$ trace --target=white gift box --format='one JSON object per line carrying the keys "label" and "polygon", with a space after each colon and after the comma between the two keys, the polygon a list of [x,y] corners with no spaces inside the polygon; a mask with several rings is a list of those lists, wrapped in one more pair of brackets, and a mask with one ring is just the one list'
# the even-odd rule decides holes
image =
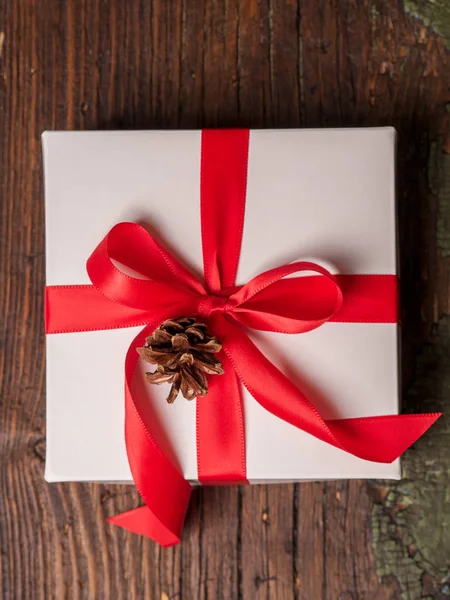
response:
{"label": "white gift box", "polygon": [[[395,131],[390,128],[330,130],[252,130],[250,134],[245,222],[237,282],[242,285],[264,270],[296,260],[313,260],[340,274],[396,274],[395,160]],[[122,132],[45,132],[43,136],[46,210],[46,266],[47,286],[90,284],[85,267],[86,259],[112,226],[124,220],[146,223],[157,229],[172,250],[198,272],[202,272],[200,217],[200,131],[126,131]],[[45,476],[48,481],[132,481],[124,441],[124,361],[126,350],[140,328],[134,328],[47,335],[47,452]],[[299,335],[257,332],[257,344],[283,372],[288,357],[290,371],[296,370],[299,385],[326,420],[398,413],[398,356],[396,323],[328,323],[313,331]],[[399,460],[385,465],[359,459],[317,439],[266,412],[244,389],[247,477],[251,483],[348,478],[400,478]],[[164,401],[169,388],[147,384],[142,377],[149,365],[139,364],[133,383],[136,393],[147,395],[164,436],[164,443],[175,456],[186,479],[197,481],[195,403],[180,398],[171,406]]]}

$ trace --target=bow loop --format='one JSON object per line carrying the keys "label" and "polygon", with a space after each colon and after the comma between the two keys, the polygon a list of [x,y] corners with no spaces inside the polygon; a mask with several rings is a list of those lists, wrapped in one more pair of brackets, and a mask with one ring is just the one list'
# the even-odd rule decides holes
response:
{"label": "bow loop", "polygon": [[[94,286],[105,296],[111,300],[132,308],[155,311],[166,310],[168,305],[172,307],[174,315],[180,312],[189,313],[195,311],[198,301],[198,296],[205,293],[203,286],[197,281],[193,275],[166,250],[142,227],[136,224],[124,222],[114,226],[94,251],[87,262],[87,272]],[[118,268],[116,263],[120,263],[127,272]]]}
{"label": "bow loop", "polygon": [[[311,262],[296,262],[263,272],[230,296],[229,302],[233,305],[232,315],[234,319],[244,326],[261,330],[288,333],[303,333],[319,327],[334,316],[342,306],[343,294],[336,278],[326,268]],[[289,278],[296,273],[302,273],[300,277]]]}

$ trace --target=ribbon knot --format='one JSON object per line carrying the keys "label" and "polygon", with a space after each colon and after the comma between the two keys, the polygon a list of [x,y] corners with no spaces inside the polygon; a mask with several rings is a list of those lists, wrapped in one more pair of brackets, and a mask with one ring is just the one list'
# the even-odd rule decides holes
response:
{"label": "ribbon knot", "polygon": [[209,295],[199,301],[198,310],[198,314],[204,318],[207,319],[215,313],[222,314],[229,311],[231,308],[228,297],[224,296],[213,295]]}

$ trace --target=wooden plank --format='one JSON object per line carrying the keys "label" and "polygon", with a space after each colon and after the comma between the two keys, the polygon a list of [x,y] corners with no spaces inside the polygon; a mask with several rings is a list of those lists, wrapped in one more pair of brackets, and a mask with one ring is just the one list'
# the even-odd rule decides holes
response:
{"label": "wooden plank", "polygon": [[296,484],[295,503],[295,517],[294,538],[296,550],[295,557],[295,574],[294,581],[297,600],[306,600],[310,598],[325,599],[325,581],[324,577],[325,543],[324,514],[326,506],[326,499],[324,495],[324,483],[304,483]]}
{"label": "wooden plank", "polygon": [[270,598],[288,598],[293,597],[295,586],[294,568],[296,547],[293,535],[294,512],[293,499],[293,484],[284,486],[268,484],[242,488],[243,500],[242,539],[242,561],[243,565],[242,580],[243,598],[265,599]]}
{"label": "wooden plank", "polygon": [[299,2],[286,2],[282,0],[270,0],[269,9],[269,34],[270,48],[269,52],[270,80],[272,92],[272,117],[276,127],[281,128],[299,127],[301,123],[302,103],[302,83],[301,78],[302,70],[301,59],[302,55],[301,40],[301,12]]}
{"label": "wooden plank", "polygon": [[238,49],[241,37],[239,4],[236,0],[228,1],[223,0],[212,3],[206,3],[202,30],[203,40],[202,83],[202,122],[204,127],[236,127],[239,114],[238,58]]}
{"label": "wooden plank", "polygon": [[262,1],[252,0],[248,2],[239,2],[239,14],[237,48],[237,79],[239,124],[251,127],[270,127],[273,121],[273,88],[270,75],[270,54],[271,50],[270,27],[270,5],[268,0]]}

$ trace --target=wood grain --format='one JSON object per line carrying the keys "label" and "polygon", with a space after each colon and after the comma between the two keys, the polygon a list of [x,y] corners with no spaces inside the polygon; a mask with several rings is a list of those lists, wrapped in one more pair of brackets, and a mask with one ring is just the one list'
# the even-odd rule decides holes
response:
{"label": "wood grain", "polygon": [[[295,127],[394,125],[399,131],[399,204],[403,301],[404,384],[415,392],[405,395],[405,409],[419,410],[444,373],[437,369],[417,388],[416,365],[431,363],[426,348],[447,348],[450,328],[438,325],[449,312],[449,254],[445,234],[447,212],[446,155],[450,148],[448,129],[448,55],[442,38],[406,12],[398,0],[309,0],[197,0],[137,0],[129,3],[118,0],[0,0],[0,329],[0,587],[2,600],[55,599],[202,599],[391,600],[445,597],[445,581],[432,569],[405,554],[382,552],[390,544],[392,531],[404,541],[415,534],[409,519],[397,520],[400,503],[389,504],[391,488],[354,481],[208,489],[195,491],[182,545],[168,550],[105,523],[106,517],[137,504],[139,496],[128,486],[85,484],[46,484],[43,479],[45,452],[45,391],[43,310],[44,266],[44,218],[40,133],[46,129],[177,128],[212,126]],[[423,441],[407,457],[409,483],[419,490],[424,454],[438,453],[440,444]],[[417,513],[427,521],[426,501],[417,493]],[[443,468],[434,485],[444,489],[450,470]],[[445,402],[445,393],[427,402],[428,409]],[[427,537],[420,552],[426,556]]]}

